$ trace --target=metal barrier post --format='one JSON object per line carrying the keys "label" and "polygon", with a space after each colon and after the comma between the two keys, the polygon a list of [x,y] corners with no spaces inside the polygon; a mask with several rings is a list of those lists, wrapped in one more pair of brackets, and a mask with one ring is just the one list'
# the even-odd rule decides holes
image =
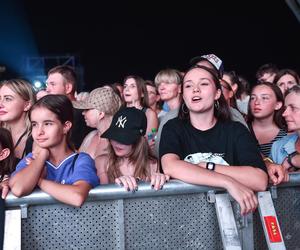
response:
{"label": "metal barrier post", "polygon": [[271,195],[269,191],[265,191],[267,192],[258,192],[259,212],[260,216],[263,226],[264,232],[268,247],[271,250],[284,250],[286,249],[282,236],[281,230],[278,221]]}
{"label": "metal barrier post", "polygon": [[242,244],[242,249],[245,250],[254,250],[254,243],[253,224],[253,214],[251,213],[244,216],[240,215],[240,223],[239,230],[241,238]]}
{"label": "metal barrier post", "polygon": [[21,209],[16,209],[12,210],[6,210],[5,215],[5,227],[4,240],[4,244],[3,249],[6,250],[21,250]]}
{"label": "metal barrier post", "polygon": [[216,194],[215,197],[215,204],[217,216],[218,221],[222,239],[223,246],[225,250],[242,250],[241,243],[239,237],[237,228],[233,212],[231,203],[229,199],[229,195],[227,194]]}

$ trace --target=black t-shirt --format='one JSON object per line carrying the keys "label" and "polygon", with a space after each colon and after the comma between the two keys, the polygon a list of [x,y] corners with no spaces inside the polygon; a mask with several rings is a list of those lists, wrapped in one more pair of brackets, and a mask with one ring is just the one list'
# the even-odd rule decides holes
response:
{"label": "black t-shirt", "polygon": [[82,142],[85,137],[92,129],[92,128],[87,127],[82,114],[82,110],[77,109],[73,108],[73,114],[74,116],[73,121],[73,125],[71,137],[72,142],[73,142],[76,149],[80,149],[79,148]]}
{"label": "black t-shirt", "polygon": [[257,167],[265,171],[266,169],[255,140],[247,128],[240,123],[231,121],[222,122],[218,121],[214,127],[205,131],[198,130],[191,125],[190,121],[181,120],[175,117],[174,119],[170,120],[164,125],[161,137],[159,151],[160,158],[167,153],[173,153],[179,156],[181,160],[188,159],[192,153],[193,154],[200,153],[202,159],[206,157],[211,158],[213,157],[225,162],[221,164],[236,166],[248,166]]}

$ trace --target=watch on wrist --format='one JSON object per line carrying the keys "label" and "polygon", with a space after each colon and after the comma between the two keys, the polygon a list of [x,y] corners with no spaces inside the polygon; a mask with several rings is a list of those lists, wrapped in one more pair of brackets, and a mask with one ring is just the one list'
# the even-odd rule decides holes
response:
{"label": "watch on wrist", "polygon": [[209,171],[214,171],[215,169],[215,163],[213,162],[207,162],[206,165],[206,169],[211,170]]}
{"label": "watch on wrist", "polygon": [[287,160],[287,161],[291,167],[296,168],[295,165],[292,164],[292,158],[299,153],[296,151],[294,151],[294,152],[288,155]]}

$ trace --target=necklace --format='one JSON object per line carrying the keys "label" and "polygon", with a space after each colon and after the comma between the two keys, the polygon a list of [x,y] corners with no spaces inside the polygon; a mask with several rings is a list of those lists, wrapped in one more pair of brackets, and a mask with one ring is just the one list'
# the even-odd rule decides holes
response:
{"label": "necklace", "polygon": [[26,129],[23,133],[18,139],[14,147],[14,149],[17,148],[17,147],[20,143],[23,138],[27,133],[27,131]]}

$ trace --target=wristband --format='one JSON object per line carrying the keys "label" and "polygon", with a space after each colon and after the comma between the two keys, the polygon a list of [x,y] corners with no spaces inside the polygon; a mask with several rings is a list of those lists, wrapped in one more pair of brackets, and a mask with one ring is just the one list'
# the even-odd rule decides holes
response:
{"label": "wristband", "polygon": [[296,155],[298,155],[298,153],[299,152],[295,151],[294,152],[288,155],[287,160],[287,161],[291,167],[296,168],[296,166],[292,164],[292,158]]}

